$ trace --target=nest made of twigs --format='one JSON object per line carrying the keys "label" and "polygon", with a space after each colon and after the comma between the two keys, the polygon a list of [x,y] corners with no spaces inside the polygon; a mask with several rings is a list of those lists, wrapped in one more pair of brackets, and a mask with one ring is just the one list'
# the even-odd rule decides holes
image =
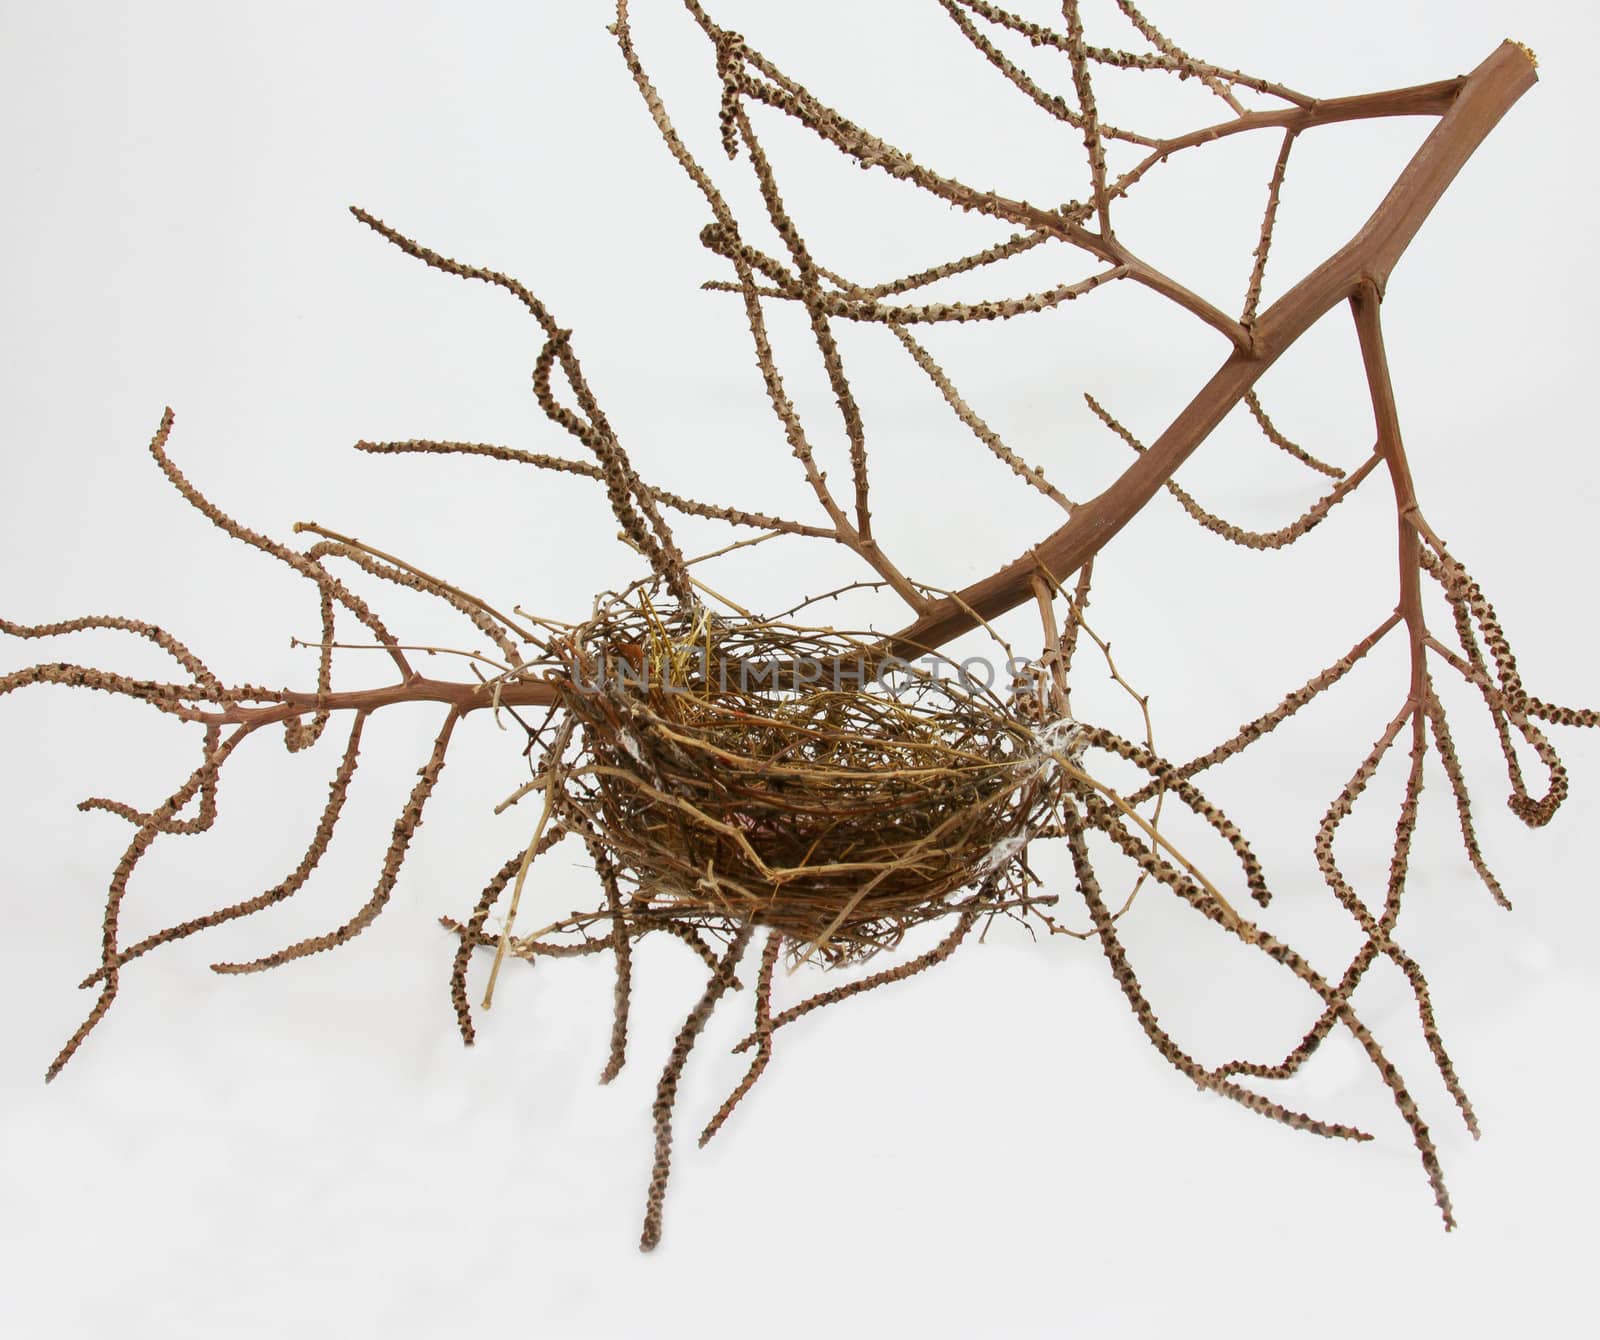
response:
{"label": "nest made of twigs", "polygon": [[647,602],[616,599],[563,641],[563,700],[578,728],[559,801],[571,823],[593,834],[633,886],[633,903],[678,918],[766,924],[830,963],[856,960],[896,942],[908,927],[947,914],[960,890],[977,888],[992,907],[1025,905],[1031,880],[1018,858],[1031,827],[1048,806],[1050,770],[1031,729],[985,688],[953,673],[954,665],[887,663],[880,649],[849,634],[694,612],[659,613]]}

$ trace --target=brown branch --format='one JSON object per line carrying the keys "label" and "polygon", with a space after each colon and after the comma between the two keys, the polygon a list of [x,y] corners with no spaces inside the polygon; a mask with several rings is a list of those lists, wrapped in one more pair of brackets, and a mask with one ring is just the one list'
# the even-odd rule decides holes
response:
{"label": "brown branch", "polygon": [[[603,471],[592,463],[496,445],[427,439],[408,439],[382,442],[358,441],[354,449],[371,454],[412,454],[475,455],[502,461],[531,465],[537,468],[599,480],[604,478]],[[645,485],[646,489],[657,502],[673,511],[726,522],[730,524],[815,538],[835,538],[831,529],[792,521],[758,511],[702,502],[680,496],[661,488]]]}
{"label": "brown branch", "polygon": [[[1136,275],[1132,264],[1112,266],[1085,279],[1018,298],[985,300],[977,303],[955,302],[935,302],[918,305],[890,305],[857,301],[851,289],[841,294],[822,292],[816,298],[826,312],[850,320],[888,324],[939,324],[995,321],[1049,310],[1089,294],[1106,283]],[[757,296],[805,302],[806,295],[788,287],[757,287]],[[710,281],[701,286],[708,291],[743,292],[741,285],[724,281]]]}
{"label": "brown branch", "polygon": [[647,1195],[647,1207],[640,1243],[641,1251],[652,1251],[660,1241],[665,1190],[670,1171],[672,1137],[671,1120],[682,1070],[695,1043],[720,998],[734,982],[733,973],[753,934],[754,924],[746,921],[739,927],[725,953],[719,960],[700,998],[682,1026],[658,1085],[657,1096],[653,1107],[656,1135],[655,1159]]}
{"label": "brown branch", "polygon": [[[547,337],[535,367],[535,392],[546,415],[592,449],[604,473],[608,496],[619,524],[681,603],[692,606],[694,599],[680,553],[671,532],[636,473],[591,390],[569,340],[571,332],[560,327],[544,304],[525,285],[501,272],[456,261],[420,244],[359,207],[351,206],[351,214],[403,252],[446,274],[489,284],[510,293],[528,310]],[[549,390],[549,376],[557,361],[585,416],[581,419],[557,404]]]}
{"label": "brown branch", "polygon": [[[1290,1126],[1330,1137],[1366,1141],[1372,1137],[1356,1128],[1325,1122],[1284,1106],[1236,1084],[1216,1072],[1208,1071],[1183,1049],[1160,1024],[1121,945],[1110,910],[1106,904],[1085,842],[1086,820],[1069,804],[1065,809],[1066,836],[1079,888],[1112,971],[1142,1030],[1164,1059],[1202,1088],[1226,1097],[1257,1113]],[[1147,858],[1164,884],[1183,883],[1170,866],[1151,857]]]}
{"label": "brown branch", "polygon": [[[1351,241],[1266,311],[1256,323],[1254,353],[1235,352],[1139,460],[1104,492],[1080,506],[1070,521],[1019,559],[942,601],[886,643],[889,652],[943,643],[1030,599],[1031,579],[1039,558],[1063,579],[1105,546],[1172,476],[1282,354],[1321,317],[1369,282],[1380,292],[1393,268],[1451,181],[1519,97],[1537,80],[1535,69],[1525,49],[1507,41],[1454,89],[1450,106],[1373,215]],[[1396,101],[1417,100],[1416,90],[1389,96]]]}
{"label": "brown branch", "polygon": [[1282,434],[1263,408],[1258,392],[1253,389],[1245,395],[1245,402],[1257,424],[1269,441],[1287,454],[1314,470],[1336,480],[1344,477],[1346,472],[1341,468],[1322,461]]}
{"label": "brown branch", "polygon": [[[970,900],[961,909],[956,925],[947,937],[932,949],[917,957],[868,976],[815,995],[783,1011],[772,1019],[768,1033],[792,1022],[816,1010],[885,985],[903,981],[945,961],[965,938],[984,909],[978,900]],[[753,1032],[732,1048],[736,1055],[760,1041],[759,1032]]]}
{"label": "brown branch", "polygon": [[[256,912],[292,897],[305,885],[325,854],[343,810],[358,762],[360,741],[367,714],[358,712],[351,726],[343,758],[329,786],[329,797],[304,854],[295,869],[280,883],[261,893],[210,913],[174,925],[148,936],[118,955],[117,968],[160,946]],[[104,965],[78,984],[85,989],[104,979],[109,969]]]}
{"label": "brown branch", "polygon": [[[872,538],[859,534],[827,486],[825,474],[820,470],[799,415],[776,364],[751,265],[739,247],[730,245],[726,252],[735,269],[744,300],[747,321],[768,400],[783,429],[793,455],[798,460],[817,499],[833,523],[837,539],[866,561],[911,608],[920,612],[931,604]],[[737,241],[740,232],[734,214],[711,179],[683,143],[636,51],[628,19],[628,0],[617,0],[615,20],[610,29],[659,133],[668,150],[704,196],[713,213],[719,235]],[[689,0],[687,6],[721,50],[733,37],[716,28],[698,5]],[[752,54],[740,43],[728,46],[750,58]]]}
{"label": "brown branch", "polygon": [[173,794],[145,820],[137,832],[114,870],[102,919],[101,990],[93,1008],[46,1069],[46,1082],[53,1080],[108,1011],[118,992],[122,959],[119,937],[121,908],[136,867],[164,828],[216,775],[233,751],[252,733],[247,727],[235,730],[202,760],[201,764]]}
{"label": "brown branch", "polygon": [[[1376,466],[1388,458],[1380,449],[1374,452],[1355,472],[1341,478],[1334,488],[1317,500],[1300,516],[1284,526],[1268,532],[1253,531],[1237,526],[1203,507],[1175,478],[1167,480],[1164,487],[1192,519],[1205,529],[1243,547],[1259,551],[1277,550],[1292,544],[1316,528],[1339,503],[1363,483]],[[1143,454],[1148,448],[1089,394],[1084,399],[1097,417],[1137,453]]]}
{"label": "brown branch", "polygon": [[392,839],[384,860],[379,880],[371,896],[355,915],[333,931],[304,939],[275,952],[248,962],[229,962],[212,964],[214,971],[225,974],[243,974],[259,971],[336,947],[359,935],[381,912],[391,896],[411,840],[422,821],[423,810],[435,787],[444,766],[449,741],[461,714],[452,709],[440,730],[429,758],[419,773],[419,777],[393,830]]}
{"label": "brown branch", "polygon": [[[1401,622],[1401,615],[1397,612],[1392,614],[1371,633],[1357,643],[1342,657],[1286,696],[1276,707],[1247,723],[1230,739],[1176,769],[1175,775],[1184,778],[1192,777],[1233,757],[1261,739],[1345,677]],[[1153,787],[1146,787],[1128,798],[1130,804],[1136,805],[1154,793]]]}
{"label": "brown branch", "polygon": [[755,1034],[758,1052],[744,1076],[703,1130],[698,1142],[703,1148],[719,1131],[746,1094],[751,1090],[770,1062],[772,1051],[772,1034],[774,1025],[770,1010],[772,982],[775,966],[785,938],[780,931],[770,931],[761,960],[755,997]]}
{"label": "brown branch", "polygon": [[1082,115],[1082,134],[1091,172],[1092,192],[1102,236],[1109,239],[1113,232],[1110,214],[1110,200],[1106,187],[1106,163],[1097,104],[1094,97],[1088,59],[1086,54],[1079,0],[1063,0],[1063,12],[1066,23],[1067,51],[1072,69],[1072,76]]}
{"label": "brown branch", "polygon": [[943,369],[933,358],[931,354],[900,325],[892,324],[890,328],[919,368],[925,373],[960,420],[991,452],[1020,478],[1070,513],[1074,504],[1047,479],[1042,470],[1019,457],[989,425],[967,403]]}
{"label": "brown branch", "polygon": [[875,299],[927,286],[942,280],[977,270],[1027,252],[1056,239],[1049,233],[1038,231],[1016,233],[1004,242],[977,252],[916,271],[899,279],[866,288],[851,290],[851,296],[866,299]]}
{"label": "brown branch", "polygon": [[1129,0],[1116,0],[1117,6],[1144,38],[1172,63],[1174,68],[1200,77],[1207,87],[1239,114],[1243,114],[1244,109],[1238,102],[1225,82],[1213,71],[1208,71],[1151,24]]}
{"label": "brown branch", "polygon": [[[1011,83],[1051,116],[1080,130],[1085,128],[1087,117],[1073,110],[1064,99],[1045,91],[1024,71],[1005,56],[998,46],[982,35],[961,9],[965,8],[1008,27],[1013,27],[1015,22],[1005,22],[996,17],[999,12],[965,0],[939,0],[942,5],[970,43]],[[1152,147],[1158,142],[1149,136],[1102,124],[1098,132],[1108,138]]]}
{"label": "brown branch", "polygon": [[1411,677],[1408,702],[1416,716],[1417,730],[1423,729],[1423,713],[1433,691],[1428,679],[1426,650],[1429,633],[1422,604],[1422,543],[1417,523],[1418,507],[1415,488],[1404,447],[1386,354],[1379,308],[1381,297],[1377,284],[1369,280],[1363,283],[1350,298],[1374,412],[1379,448],[1390,474],[1396,500],[1400,582],[1398,609],[1406,625],[1410,642]]}
{"label": "brown branch", "polygon": [[1259,238],[1254,254],[1254,262],[1241,321],[1246,326],[1253,324],[1257,313],[1275,229],[1281,194],[1289,160],[1295,141],[1295,131],[1291,130],[1285,134],[1269,185],[1268,197]]}
{"label": "brown branch", "polygon": [[808,312],[813,336],[846,430],[855,496],[855,530],[862,543],[872,543],[865,429],[856,400],[851,389],[821,295],[820,276],[797,227],[790,218],[763,147],[742,108],[735,105],[734,123],[754,169],[770,221],[788,248],[798,276],[800,297]]}
{"label": "brown branch", "polygon": [[866,167],[877,167],[963,209],[1053,234],[1113,266],[1124,267],[1125,276],[1152,289],[1226,335],[1242,352],[1251,349],[1251,332],[1208,301],[1140,259],[1108,237],[1082,227],[1075,210],[1050,210],[992,192],[984,192],[929,170],[818,101],[798,86],[777,87],[749,78],[742,85],[749,96],[787,114]]}
{"label": "brown branch", "polygon": [[193,677],[196,683],[212,691],[219,698],[223,692],[221,684],[192,651],[163,629],[143,621],[117,616],[86,616],[42,625],[27,625],[0,618],[0,634],[26,640],[68,635],[79,631],[98,630],[125,631],[148,640],[166,652]]}

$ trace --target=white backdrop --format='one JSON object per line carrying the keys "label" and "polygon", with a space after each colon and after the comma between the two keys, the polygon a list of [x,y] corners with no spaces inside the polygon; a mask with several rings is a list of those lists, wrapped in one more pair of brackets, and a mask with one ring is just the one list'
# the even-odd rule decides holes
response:
{"label": "white backdrop", "polygon": [[[1451,696],[1488,852],[1518,907],[1496,910],[1461,857],[1447,785],[1434,769],[1402,939],[1430,971],[1442,1028],[1486,1130],[1476,1145],[1453,1119],[1396,974],[1378,972],[1358,1001],[1416,1087],[1437,1138],[1462,1226],[1446,1236],[1406,1133],[1369,1068],[1335,1040],[1284,1099],[1376,1130],[1374,1144],[1345,1148],[1266,1123],[1185,1083],[1145,1044],[1095,946],[999,928],[936,973],[797,1024],[755,1093],[706,1152],[691,1137],[741,1072],[742,1000],[712,1023],[684,1081],[664,1246],[636,1253],[657,1071],[702,974],[674,945],[641,948],[629,1070],[601,1090],[611,978],[599,959],[510,972],[471,1052],[460,1048],[445,986],[453,942],[439,927],[526,836],[487,811],[519,778],[514,738],[468,721],[389,910],[352,946],[252,978],[206,970],[335,926],[363,902],[438,717],[417,709],[374,723],[343,836],[294,902],[133,964],[112,1013],[48,1090],[39,1076],[91,1001],[72,985],[97,962],[103,886],[128,837],[120,820],[72,809],[87,794],[152,804],[190,767],[191,737],[127,704],[42,688],[0,701],[5,879],[0,977],[0,1322],[13,1335],[445,1335],[515,1324],[550,1334],[1327,1334],[1421,1326],[1577,1334],[1597,1164],[1588,1123],[1600,745],[1561,731],[1575,795],[1548,830],[1529,834],[1506,813],[1488,722],[1465,693]],[[695,288],[722,270],[694,242],[706,210],[659,145],[609,36],[607,4],[0,5],[2,456],[0,613],[36,623],[88,612],[139,614],[174,630],[231,680],[307,683],[316,604],[280,568],[211,531],[165,484],[143,450],[166,403],[177,411],[173,457],[222,507],[271,535],[314,517],[500,601],[567,618],[636,571],[595,485],[488,462],[362,457],[356,439],[438,436],[565,452],[526,394],[535,335],[505,296],[427,272],[349,218],[356,202],[440,251],[519,276],[551,303],[643,474],[666,487],[754,507],[806,509],[793,460],[767,417],[733,299]],[[1597,703],[1592,612],[1594,205],[1587,94],[1597,23],[1587,5],[1221,0],[1149,9],[1195,52],[1329,96],[1464,73],[1512,31],[1540,53],[1542,78],[1464,171],[1395,275],[1384,316],[1423,506],[1505,616],[1533,692],[1558,702]],[[1160,498],[1106,551],[1093,616],[1130,679],[1151,693],[1162,751],[1187,758],[1338,655],[1393,605],[1392,518],[1377,480],[1299,548],[1273,559],[1230,551]],[[853,117],[951,173],[1048,201],[1079,191],[1081,144],[1050,132],[921,0],[775,7],[721,0],[712,11]],[[1092,390],[1137,431],[1155,432],[1221,361],[1218,337],[1143,295],[1103,292],[1053,316],[930,337],[976,406],[1080,497],[1127,464],[1079,398]],[[919,578],[958,587],[1013,556],[1058,521],[960,432],[873,330],[847,333],[873,438],[884,542]],[[1280,891],[1267,920],[1336,971],[1356,943],[1309,860],[1314,822],[1399,702],[1404,667],[1385,657],[1214,794],[1245,823]],[[264,737],[229,766],[216,832],[160,847],[133,882],[123,939],[271,886],[296,863],[341,741],[292,760]],[[1153,891],[1126,922],[1131,949],[1166,1023],[1207,1061],[1286,1051],[1311,1020],[1308,1002]],[[1230,309],[1238,306],[1276,137],[1175,164],[1123,226],[1134,247]],[[773,127],[789,198],[825,260],[877,280],[1004,234],[919,204]],[[1269,302],[1364,219],[1425,129],[1405,120],[1309,135],[1289,179]],[[1348,320],[1336,313],[1266,383],[1281,423],[1313,449],[1353,466],[1372,436]],[[1207,504],[1257,526],[1282,524],[1318,491],[1233,419],[1181,476]],[[687,135],[723,178],[704,43],[666,0],[638,0],[637,37]],[[855,575],[840,557],[774,546],[727,578],[739,596],[775,608]],[[1367,889],[1381,880],[1398,782],[1389,769],[1341,849]],[[578,858],[558,849],[534,888],[555,915],[591,896]],[[156,673],[160,660],[122,638],[39,653]],[[792,315],[774,315],[804,405],[827,402]],[[428,608],[384,598],[402,637],[461,638]],[[1127,708],[1084,661],[1084,707],[1126,726]],[[824,616],[901,623],[887,598]],[[1200,112],[1149,87],[1156,121]],[[370,656],[349,653],[345,684],[382,674]],[[830,420],[816,435],[844,477]]]}

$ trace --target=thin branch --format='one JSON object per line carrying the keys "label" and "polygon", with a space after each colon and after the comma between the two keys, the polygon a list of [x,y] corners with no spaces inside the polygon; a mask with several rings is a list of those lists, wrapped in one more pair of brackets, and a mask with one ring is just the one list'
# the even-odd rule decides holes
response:
{"label": "thin branch", "polygon": [[724,955],[718,962],[700,998],[682,1026],[659,1082],[653,1110],[656,1135],[655,1157],[647,1197],[647,1209],[640,1242],[641,1251],[652,1251],[660,1240],[665,1190],[670,1171],[672,1137],[671,1120],[681,1073],[695,1042],[719,1000],[732,983],[733,971],[748,945],[754,929],[753,923],[745,922],[736,932]]}
{"label": "thin branch", "polygon": [[333,931],[304,939],[275,952],[247,962],[227,962],[212,964],[213,971],[224,974],[242,974],[260,971],[336,947],[359,935],[381,912],[391,896],[411,840],[422,821],[423,810],[436,785],[445,763],[445,754],[460,713],[453,710],[446,717],[429,758],[419,773],[419,779],[394,826],[393,836],[382,866],[379,880],[370,898],[355,915]]}

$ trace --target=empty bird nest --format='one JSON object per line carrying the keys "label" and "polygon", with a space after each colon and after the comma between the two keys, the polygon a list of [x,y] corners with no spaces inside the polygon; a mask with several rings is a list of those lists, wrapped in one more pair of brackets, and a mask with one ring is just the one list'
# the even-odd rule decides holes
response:
{"label": "empty bird nest", "polygon": [[603,848],[637,915],[694,926],[751,923],[781,932],[802,954],[836,964],[855,961],[897,943],[910,926],[948,915],[962,890],[979,889],[990,908],[1027,906],[1031,879],[1019,857],[1028,836],[1047,822],[1056,767],[1046,742],[977,677],[935,657],[911,665],[847,634],[716,615],[703,608],[663,614],[642,594],[603,602],[591,620],[554,645],[567,726],[539,779],[549,798],[547,817]]}

